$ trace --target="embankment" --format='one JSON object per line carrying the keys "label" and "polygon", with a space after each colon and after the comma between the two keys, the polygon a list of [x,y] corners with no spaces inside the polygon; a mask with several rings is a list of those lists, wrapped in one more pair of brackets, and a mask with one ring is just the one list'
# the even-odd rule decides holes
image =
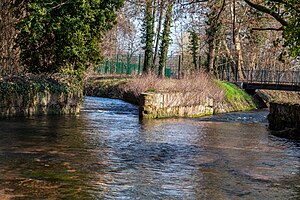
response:
{"label": "embankment", "polygon": [[275,91],[270,91],[265,90],[257,92],[259,96],[269,105],[270,111],[268,118],[269,122],[269,129],[277,132],[273,133],[281,136],[296,137],[300,137],[300,92]]}
{"label": "embankment", "polygon": [[61,81],[52,78],[32,76],[15,76],[11,77],[0,78],[0,117],[24,116],[43,115],[50,115],[75,114],[79,113],[81,104],[83,100],[83,93],[82,87],[66,82],[65,80]]}
{"label": "embankment", "polygon": [[268,117],[269,123],[269,128],[272,130],[279,131],[284,130],[296,132],[300,133],[300,105],[298,104],[280,103],[276,102],[272,102],[271,104],[270,102],[270,113]]}
{"label": "embankment", "polygon": [[[218,85],[218,93],[220,93],[217,99],[215,94],[207,94],[210,92],[190,91],[185,90],[183,91],[161,91],[154,89],[148,89],[138,95],[134,91],[128,90],[124,90],[123,86],[131,80],[125,79],[102,79],[98,80],[90,80],[87,84],[85,91],[86,95],[113,98],[119,98],[139,105],[140,109],[140,116],[144,118],[155,118],[178,117],[195,117],[237,111],[243,111],[253,109],[257,108],[256,107],[250,96],[231,83],[224,82],[210,83]],[[212,93],[217,92],[213,90]]]}

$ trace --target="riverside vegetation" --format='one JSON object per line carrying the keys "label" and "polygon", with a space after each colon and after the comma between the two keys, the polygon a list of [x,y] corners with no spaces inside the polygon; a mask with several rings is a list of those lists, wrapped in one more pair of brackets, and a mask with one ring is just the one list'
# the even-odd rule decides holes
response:
{"label": "riverside vegetation", "polygon": [[83,84],[76,78],[71,76],[59,74],[55,74],[51,76],[47,75],[39,75],[28,74],[21,76],[10,76],[0,77],[0,117],[17,116],[28,116],[35,115],[54,114],[58,115],[65,114],[79,114],[81,104],[83,100]]}
{"label": "riverside vegetation", "polygon": [[181,117],[196,117],[205,115],[236,111],[243,111],[257,108],[251,96],[233,84],[226,82],[214,80],[204,72],[200,71],[196,73],[188,75],[181,79],[158,78],[156,75],[150,74],[144,76],[126,79],[122,78],[116,79],[107,78],[97,79],[92,79],[87,82],[85,91],[86,95],[113,98],[119,98],[138,105],[140,106],[140,114],[144,117],[148,118]]}
{"label": "riverside vegetation", "polygon": [[71,0],[67,2],[39,0],[40,1],[27,1],[1,0],[0,7],[0,22],[1,32],[0,45],[0,117],[15,116],[25,116],[47,114],[73,114],[78,113],[83,99],[83,81],[87,68],[101,63],[103,59],[100,48],[100,44],[106,32],[112,28],[116,22],[117,12],[123,5],[123,0],[91,1]]}

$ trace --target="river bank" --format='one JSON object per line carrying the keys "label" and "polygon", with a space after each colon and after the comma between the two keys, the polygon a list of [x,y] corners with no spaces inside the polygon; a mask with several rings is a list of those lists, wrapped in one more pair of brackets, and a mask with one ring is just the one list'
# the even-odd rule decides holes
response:
{"label": "river bank", "polygon": [[50,77],[48,76],[37,75],[27,74],[29,75],[18,76],[0,77],[0,118],[19,116],[49,115],[79,114],[81,104],[83,101],[83,97],[82,86],[70,77],[58,75]]}
{"label": "river bank", "polygon": [[300,183],[299,168],[300,144],[292,140],[272,136],[266,126],[266,120],[267,111],[254,111],[216,115],[194,119],[184,118],[139,121],[137,106],[119,100],[93,97],[86,97],[81,112],[80,116],[48,116],[25,118],[2,119],[0,125],[0,199],[139,199],[255,199],[300,199]]}
{"label": "river bank", "polygon": [[274,91],[267,91],[265,90],[258,93],[263,100],[268,104],[270,112],[268,116],[269,124],[269,128],[275,131],[274,134],[281,136],[287,137],[300,138],[300,92]]}
{"label": "river bank", "polygon": [[[147,80],[123,79],[90,79],[86,85],[85,94],[89,96],[93,96],[122,99],[140,106],[140,116],[143,118],[155,118],[178,117],[198,117],[208,115],[247,110],[256,109],[256,106],[251,96],[233,84],[227,82],[210,80],[210,79],[202,81],[198,80],[167,80],[173,84],[171,89],[157,89],[154,84],[160,80],[155,80],[148,84],[149,87],[144,86]],[[201,86],[191,86],[195,81],[201,82]],[[180,88],[173,89],[178,85],[181,85]],[[141,83],[143,84],[143,88],[139,88]],[[183,86],[182,85],[187,85],[187,87]],[[188,86],[191,87],[189,90]],[[135,81],[136,83],[131,83]],[[162,85],[166,83],[161,83]]]}

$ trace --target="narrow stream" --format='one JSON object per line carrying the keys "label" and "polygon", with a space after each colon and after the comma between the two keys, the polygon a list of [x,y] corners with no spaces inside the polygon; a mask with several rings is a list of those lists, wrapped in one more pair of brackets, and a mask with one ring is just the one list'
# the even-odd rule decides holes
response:
{"label": "narrow stream", "polygon": [[0,199],[181,199],[300,199],[300,142],[292,140],[275,137],[268,131],[266,118],[267,114],[266,110],[251,112],[226,114],[197,119],[168,119],[139,122],[137,107],[119,100],[87,97],[80,116],[58,116],[6,119],[0,120]]}

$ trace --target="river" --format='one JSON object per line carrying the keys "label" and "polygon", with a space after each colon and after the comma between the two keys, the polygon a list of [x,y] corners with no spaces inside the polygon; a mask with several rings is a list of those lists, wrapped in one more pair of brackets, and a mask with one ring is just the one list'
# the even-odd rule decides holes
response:
{"label": "river", "polygon": [[5,119],[0,120],[0,199],[181,199],[300,199],[300,142],[288,139],[275,137],[268,131],[266,118],[267,114],[266,110],[241,113],[234,113],[195,119],[164,119],[148,121],[140,121],[138,117],[138,107],[122,101],[102,98],[86,97],[82,112],[79,116],[42,116],[38,117]]}

